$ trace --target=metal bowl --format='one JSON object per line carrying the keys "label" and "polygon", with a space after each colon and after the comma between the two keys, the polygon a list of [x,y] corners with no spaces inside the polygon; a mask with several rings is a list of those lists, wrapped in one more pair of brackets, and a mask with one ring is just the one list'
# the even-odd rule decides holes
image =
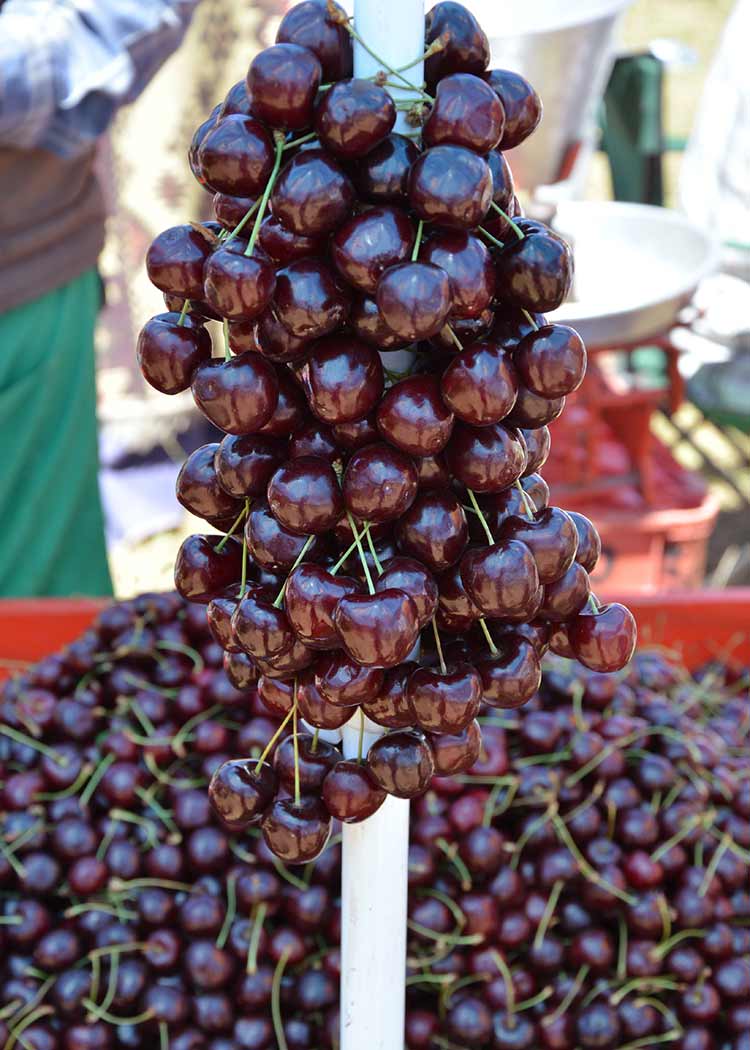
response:
{"label": "metal bowl", "polygon": [[678,212],[653,206],[615,202],[565,202],[560,204],[554,222],[555,229],[570,242],[574,250],[576,272],[572,299],[548,316],[552,319],[573,325],[590,346],[612,346],[639,341],[666,331],[674,324],[681,309],[690,302],[700,281],[717,267],[718,244],[703,230]]}

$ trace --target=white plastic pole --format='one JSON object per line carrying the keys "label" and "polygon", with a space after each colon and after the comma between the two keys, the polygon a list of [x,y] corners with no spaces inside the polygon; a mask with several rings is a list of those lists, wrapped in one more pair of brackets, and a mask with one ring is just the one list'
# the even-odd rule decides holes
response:
{"label": "white plastic pole", "polygon": [[[343,826],[342,916],[341,1050],[403,1050],[404,1038],[409,802],[389,796],[377,813],[363,823]],[[371,49],[394,69],[414,63],[403,75],[419,86],[423,79],[423,61],[414,62],[424,52],[424,0],[354,0],[355,29]],[[355,40],[354,49],[354,75],[360,77],[372,76],[384,67]],[[342,730],[345,757],[357,756],[361,714],[357,714]],[[413,359],[409,351],[382,355],[388,367],[397,370],[407,368]],[[383,731],[369,719],[365,720],[364,753]],[[388,87],[395,99],[418,100],[414,92]],[[395,130],[401,132],[411,131],[404,114],[399,112]],[[389,74],[387,80],[397,82],[399,78]]]}

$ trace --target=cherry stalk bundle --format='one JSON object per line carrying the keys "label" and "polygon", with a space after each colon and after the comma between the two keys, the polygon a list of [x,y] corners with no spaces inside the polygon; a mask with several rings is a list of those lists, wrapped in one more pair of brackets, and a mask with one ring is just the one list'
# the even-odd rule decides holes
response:
{"label": "cherry stalk bundle", "polygon": [[[354,822],[372,815],[388,793],[407,799],[424,793],[432,776],[466,770],[480,753],[479,705],[514,709],[535,694],[547,647],[604,673],[622,668],[633,652],[636,625],[620,605],[599,606],[588,583],[601,546],[591,521],[553,506],[540,472],[549,451],[551,423],[583,379],[587,354],[578,333],[543,316],[563,302],[573,277],[570,250],[552,230],[522,216],[505,153],[531,134],[541,118],[541,102],[525,79],[507,70],[489,70],[488,40],[473,16],[458,3],[440,2],[425,17],[424,84],[386,63],[371,79],[352,78],[352,38],[368,49],[338,4],[306,0],[284,16],[275,43],[254,58],[247,73],[195,133],[188,158],[194,175],[213,195],[215,222],[177,226],[157,236],[146,257],[150,279],[165,295],[168,310],[146,323],[137,352],[145,378],[164,394],[191,390],[197,407],[225,436],[191,454],[177,481],[178,500],[225,535],[191,535],[178,552],[174,582],[185,599],[203,604],[232,681],[244,687],[256,681],[266,707],[292,724],[289,765],[282,776],[265,762],[234,763],[217,772],[210,792],[215,807],[235,827],[261,824],[268,847],[291,864],[308,862],[324,848],[332,817]],[[366,718],[389,732],[356,758],[337,764],[321,785],[305,776],[305,764],[345,723]],[[221,321],[226,353],[212,358],[208,319]],[[389,87],[409,96],[394,103]]]}

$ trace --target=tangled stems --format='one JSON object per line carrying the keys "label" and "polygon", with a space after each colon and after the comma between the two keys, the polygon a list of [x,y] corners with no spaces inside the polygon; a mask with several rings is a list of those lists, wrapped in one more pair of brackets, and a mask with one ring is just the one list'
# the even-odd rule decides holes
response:
{"label": "tangled stems", "polygon": [[245,505],[233,523],[230,529],[216,546],[216,552],[220,553],[223,549],[231,536],[235,533],[240,524],[247,515],[249,511],[249,500],[245,500]]}
{"label": "tangled stems", "polygon": [[369,594],[373,595],[375,591],[371,575],[362,543],[361,538],[351,512],[347,510],[347,519],[355,541],[355,545],[358,551],[361,563],[366,580]]}

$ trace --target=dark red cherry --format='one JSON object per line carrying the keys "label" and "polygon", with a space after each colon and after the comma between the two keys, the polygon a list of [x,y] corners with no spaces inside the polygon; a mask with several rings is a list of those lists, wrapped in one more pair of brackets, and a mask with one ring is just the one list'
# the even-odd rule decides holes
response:
{"label": "dark red cherry", "polygon": [[374,295],[380,278],[385,269],[409,258],[414,240],[414,229],[406,213],[400,209],[387,205],[374,207],[354,216],[338,228],[331,241],[331,255],[335,266],[347,282],[368,295]]}
{"label": "dark red cherry", "polygon": [[526,450],[522,439],[517,431],[502,424],[474,427],[457,423],[445,453],[448,465],[455,478],[467,487],[477,492],[486,493],[500,492],[519,479],[526,466]]}
{"label": "dark red cherry", "polygon": [[319,258],[298,259],[276,273],[276,287],[273,300],[276,317],[297,339],[317,339],[338,328],[347,317],[350,307],[350,296],[336,281],[331,270]]}
{"label": "dark red cherry", "polygon": [[259,352],[259,347],[256,335],[256,326],[254,322],[246,321],[236,321],[227,324],[227,337],[230,350],[236,355],[248,351]]}
{"label": "dark red cherry", "polygon": [[307,406],[303,391],[301,386],[288,369],[282,369],[278,371],[279,388],[278,401],[273,414],[267,423],[262,427],[258,433],[265,436],[280,438],[289,436],[297,431],[306,421],[308,417]]}
{"label": "dark red cherry", "polygon": [[410,675],[418,666],[412,662],[405,662],[394,668],[388,669],[385,673],[381,688],[374,698],[366,701],[362,706],[363,713],[377,724],[386,728],[401,728],[410,727],[413,723],[413,715],[406,699],[405,693],[406,683]]}
{"label": "dark red cherry", "polygon": [[359,338],[382,351],[399,349],[408,345],[409,339],[401,336],[392,331],[386,323],[379,309],[375,300],[361,295],[354,300],[348,320],[348,324]]}
{"label": "dark red cherry", "polygon": [[328,426],[317,421],[313,421],[308,423],[291,436],[289,444],[289,454],[290,458],[309,455],[325,459],[332,464],[340,460],[341,454],[333,432]]}
{"label": "dark red cherry", "polygon": [[544,465],[549,455],[551,444],[550,432],[546,426],[530,430],[521,430],[527,451],[527,465],[523,476],[527,477],[538,472]]}
{"label": "dark red cherry", "polygon": [[295,784],[298,777],[302,794],[312,794],[319,791],[325,778],[340,757],[340,753],[333,745],[322,740],[316,740],[311,734],[301,733],[296,736],[296,756],[294,736],[288,736],[278,745],[274,757],[274,769],[282,786],[291,793],[295,790]]}
{"label": "dark red cherry", "polygon": [[530,548],[537,566],[540,582],[545,585],[553,582],[563,576],[574,560],[577,547],[577,535],[575,527],[569,516],[559,508],[550,507],[536,513],[533,519],[518,516],[509,518],[502,524],[498,538],[503,540],[512,539],[520,540]]}
{"label": "dark red cherry", "polygon": [[441,393],[444,402],[459,419],[473,426],[485,426],[499,422],[507,416],[515,403],[518,387],[516,372],[508,355],[493,342],[478,342],[457,355],[447,367],[441,381]]}
{"label": "dark red cherry", "polygon": [[288,652],[294,644],[295,636],[283,610],[274,606],[272,597],[258,587],[253,587],[240,601],[232,617],[232,630],[234,639],[250,656],[268,660]]}
{"label": "dark red cherry", "polygon": [[[353,59],[351,38],[343,23],[347,16],[341,7],[335,3],[329,5],[323,0],[306,0],[293,6],[285,15],[278,27],[276,42],[293,43],[307,48],[315,54],[321,64],[324,81],[331,82],[351,76]],[[330,16],[331,9],[338,14],[341,22]]]}
{"label": "dark red cherry", "polygon": [[351,707],[335,705],[321,695],[315,684],[312,670],[303,673],[298,680],[298,688],[297,699],[299,714],[310,727],[332,730],[340,728],[353,716]]}
{"label": "dark red cherry", "polygon": [[440,629],[452,632],[465,632],[482,616],[481,610],[472,601],[466,592],[460,572],[460,562],[441,573],[438,579],[439,597],[437,615],[437,624]]}
{"label": "dark red cherry", "polygon": [[510,149],[520,144],[535,130],[542,117],[542,102],[533,87],[518,73],[502,69],[492,69],[483,76],[498,96],[502,104],[505,116],[505,123],[500,145],[500,149]]}
{"label": "dark red cherry", "polygon": [[438,491],[419,492],[415,502],[397,523],[397,536],[399,548],[406,554],[421,561],[433,572],[441,572],[458,561],[466,546],[468,538],[468,529],[464,512],[458,500],[450,492]]}
{"label": "dark red cherry", "polygon": [[534,232],[515,242],[509,243],[495,256],[496,278],[498,287],[502,288],[504,300],[525,310],[546,312],[557,308],[564,302],[572,283],[573,267],[571,250],[564,240],[549,229],[544,232]]}
{"label": "dark red cherry", "polygon": [[459,663],[447,671],[431,668],[420,668],[411,675],[407,684],[406,695],[418,727],[433,734],[447,733],[456,734],[466,729],[478,713],[482,694],[481,680],[475,669],[468,664]]}
{"label": "dark red cherry", "polygon": [[208,118],[197,127],[193,135],[188,151],[188,161],[191,172],[198,182],[205,187],[205,183],[198,160],[198,153],[203,140],[208,132],[215,126],[219,117],[222,108],[222,104],[217,104],[213,109]]}
{"label": "dark red cherry", "polygon": [[611,672],[619,670],[627,664],[633,655],[637,633],[635,620],[631,612],[618,602],[600,606],[597,612],[584,611],[566,624],[567,632],[571,647],[577,659],[592,671]]}
{"label": "dark red cherry", "polygon": [[[493,184],[493,202],[511,218],[518,214],[515,207],[514,184],[512,172],[505,155],[498,148],[487,155],[487,161],[492,174]],[[502,240],[512,238],[510,227],[506,220],[493,210],[490,223],[485,228],[492,234]]]}
{"label": "dark red cherry", "polygon": [[375,583],[376,592],[388,589],[402,590],[410,596],[417,610],[418,624],[421,629],[429,623],[436,611],[438,596],[438,587],[434,578],[421,563],[411,558],[398,556],[390,559],[383,565],[383,571]]}
{"label": "dark red cherry", "polygon": [[270,301],[274,291],[276,282],[273,264],[263,252],[255,252],[249,256],[245,255],[246,241],[236,237],[232,242],[215,250],[207,261],[204,273],[205,300],[223,317],[232,321],[251,321],[259,317]]}
{"label": "dark red cherry", "polygon": [[424,151],[412,166],[409,184],[409,201],[420,220],[451,228],[470,229],[480,224],[488,212],[492,198],[492,176],[486,161],[470,150],[460,146],[440,145]]}
{"label": "dark red cherry", "polygon": [[207,624],[213,637],[226,652],[241,652],[240,647],[233,638],[231,624],[231,618],[238,604],[238,598],[231,593],[214,599],[209,602],[206,612]]}
{"label": "dark red cherry", "polygon": [[261,123],[242,114],[234,114],[223,117],[205,136],[198,151],[198,162],[204,182],[214,191],[242,197],[254,197],[263,191],[273,166],[274,150],[270,134]]}
{"label": "dark red cherry", "polygon": [[256,203],[257,198],[231,196],[227,194],[217,193],[213,197],[213,208],[216,219],[226,230],[234,230],[242,221],[247,213]]}
{"label": "dark red cherry", "polygon": [[190,454],[180,470],[176,482],[176,495],[179,502],[191,513],[206,519],[236,516],[241,506],[238,500],[227,492],[221,484],[215,468],[215,458],[219,445],[215,442],[200,447]]}
{"label": "dark red cherry", "polygon": [[285,458],[285,450],[282,442],[268,437],[257,435],[226,435],[216,449],[214,461],[218,482],[225,491],[236,498],[244,498],[263,494],[272,475]]}
{"label": "dark red cherry", "polygon": [[303,562],[289,575],[284,592],[284,605],[288,619],[299,639],[313,649],[334,649],[341,644],[333,622],[333,613],[341,597],[360,592],[360,584],[350,577],[333,576],[320,566]]}
{"label": "dark red cherry", "polygon": [[194,373],[191,388],[196,405],[212,423],[225,432],[238,435],[252,434],[261,428],[271,417],[278,401],[278,380],[273,365],[263,360],[259,355],[248,352],[226,361],[213,359],[199,366]]}
{"label": "dark red cherry", "polygon": [[473,767],[479,757],[482,745],[482,733],[479,723],[475,720],[458,733],[450,733],[435,735],[429,733],[427,739],[433,755],[436,776],[454,776],[465,772]]}
{"label": "dark red cherry", "polygon": [[450,482],[450,475],[442,455],[432,455],[421,457],[415,457],[414,461],[417,469],[419,488],[425,490],[446,488]]}
{"label": "dark red cherry", "polygon": [[486,154],[497,146],[503,133],[505,118],[502,104],[491,86],[477,76],[467,73],[456,73],[440,80],[437,86],[434,103],[429,116],[423,127],[422,140],[426,147],[448,144],[467,147],[480,154]]}
{"label": "dark red cherry", "polygon": [[312,796],[302,796],[298,802],[292,798],[276,799],[262,822],[263,838],[270,851],[287,864],[301,864],[310,862],[320,855],[327,844],[331,831],[331,818],[320,800]]}
{"label": "dark red cherry", "polygon": [[445,77],[458,72],[464,72],[479,75],[486,69],[490,58],[489,41],[474,15],[461,4],[450,0],[441,0],[427,14],[425,20],[425,37],[427,46],[439,40],[445,46],[425,61],[425,77],[429,88]]}
{"label": "dark red cherry", "polygon": [[204,266],[211,253],[213,245],[210,239],[192,225],[186,224],[169,228],[158,234],[149,247],[146,258],[146,266],[149,280],[162,291],[186,299],[203,300],[203,276]]}
{"label": "dark red cherry", "polygon": [[227,652],[223,655],[222,666],[229,684],[240,693],[248,690],[257,682],[259,673],[253,659],[243,652]]}
{"label": "dark red cherry", "polygon": [[445,271],[431,264],[420,262],[403,262],[385,271],[378,285],[376,296],[377,307],[386,325],[402,339],[409,341],[426,339],[436,334],[443,326],[451,308],[451,291],[449,279]]}
{"label": "dark red cherry", "polygon": [[578,539],[576,555],[576,561],[589,573],[593,572],[601,553],[601,540],[593,523],[584,515],[574,511],[567,512],[574,523]]}
{"label": "dark red cherry", "polygon": [[368,345],[350,337],[341,335],[319,340],[313,346],[305,368],[309,392],[310,407],[318,418],[329,424],[345,423],[362,419],[377,403],[383,390],[383,369],[377,353]]}
{"label": "dark red cherry", "polygon": [[321,64],[311,50],[296,43],[282,42],[260,51],[251,62],[247,76],[247,87],[252,115],[266,125],[275,128],[298,130],[308,127],[312,124],[314,103],[321,80],[322,73]]}
{"label": "dark red cherry", "polygon": [[502,648],[497,656],[491,655],[477,661],[476,667],[482,681],[483,699],[486,704],[492,707],[504,709],[513,709],[526,703],[537,691],[541,683],[541,668],[540,659],[532,643],[518,636],[509,635],[502,638]]}
{"label": "dark red cherry", "polygon": [[425,243],[420,253],[420,260],[436,265],[448,275],[451,290],[452,302],[449,319],[478,318],[492,301],[495,290],[495,274],[490,254],[484,243],[475,235],[462,230],[438,232]]}
{"label": "dark red cherry", "polygon": [[453,429],[453,415],[442,401],[438,380],[433,376],[413,375],[397,383],[387,391],[377,409],[377,423],[379,431],[385,439],[406,453],[419,457],[435,455],[446,446]]}
{"label": "dark red cherry", "polygon": [[531,392],[523,384],[519,384],[516,401],[506,420],[508,424],[524,429],[538,429],[545,426],[560,416],[565,405],[565,397],[552,400],[541,397]]}
{"label": "dark red cherry", "polygon": [[488,308],[475,318],[455,318],[430,340],[431,345],[441,351],[453,354],[460,348],[466,348],[487,337],[492,329],[494,314],[492,309]]}
{"label": "dark red cherry", "polygon": [[322,149],[308,149],[300,152],[288,162],[282,170],[271,195],[271,209],[274,216],[282,222],[285,228],[299,235],[318,238],[333,231],[350,214],[355,197],[354,186],[337,162]]}
{"label": "dark red cherry", "polygon": [[414,798],[424,793],[427,789],[434,772],[434,763],[429,746],[423,737],[415,732],[397,730],[380,738],[371,745],[367,758],[367,766],[377,782],[387,793],[402,798]]}
{"label": "dark red cherry", "polygon": [[494,618],[516,621],[529,620],[536,614],[541,597],[538,572],[532,552],[525,544],[515,540],[505,540],[491,546],[467,551],[461,559],[460,572],[468,596],[484,615]]}
{"label": "dark red cherry", "polygon": [[542,397],[553,399],[565,396],[578,388],[583,380],[586,368],[586,351],[582,340],[575,330],[566,325],[554,324],[545,326],[527,336],[520,342],[513,355],[513,359],[522,381],[528,389]]}
{"label": "dark red cherry", "polygon": [[404,453],[389,445],[380,443],[369,445],[355,452],[349,461],[343,479],[343,494],[346,505],[353,515],[363,521],[384,522],[399,517],[412,504],[417,492],[417,472],[412,460]]}
{"label": "dark red cherry", "polygon": [[337,763],[326,776],[322,786],[322,800],[331,816],[348,824],[357,823],[370,817],[379,809],[386,797],[386,792],[376,781],[367,767],[355,761],[345,760]]}
{"label": "dark red cherry", "polygon": [[373,595],[355,594],[343,597],[339,602],[333,616],[333,620],[346,652],[360,664],[366,667],[392,667],[404,661],[415,645],[419,634],[419,625],[416,607],[411,599],[405,592],[394,589],[386,589]]}
{"label": "dark red cherry", "polygon": [[354,179],[358,192],[364,199],[378,203],[405,203],[408,198],[408,179],[411,166],[419,155],[419,150],[412,140],[399,134],[392,133],[358,162],[354,170]]}
{"label": "dark red cherry", "polygon": [[232,85],[221,104],[218,115],[220,119],[228,115],[235,113],[239,113],[250,116],[250,99],[248,95],[247,87],[245,78]]}
{"label": "dark red cherry", "polygon": [[314,457],[301,457],[289,461],[278,468],[268,484],[267,500],[272,513],[286,530],[304,535],[324,533],[331,529],[343,512],[344,503],[336,474],[328,461]]}
{"label": "dark red cherry", "polygon": [[177,554],[174,571],[175,587],[182,596],[189,601],[206,604],[240,579],[242,554],[241,546],[230,539],[219,552],[217,547],[223,537],[217,536],[191,535],[184,540]]}
{"label": "dark red cherry", "polygon": [[361,157],[377,146],[390,134],[396,119],[396,110],[393,100],[385,89],[367,80],[351,79],[337,82],[325,92],[317,107],[315,118],[315,129],[322,144],[334,154],[348,159]]}
{"label": "dark red cherry", "polygon": [[[348,452],[354,452],[371,444],[379,442],[380,436],[375,423],[374,414],[371,412],[360,420],[335,424],[330,428],[340,450]],[[353,537],[350,529],[347,539],[350,543]],[[344,518],[341,527],[349,528]]]}
{"label": "dark red cherry", "polygon": [[275,309],[271,305],[260,317],[254,329],[254,335],[258,352],[271,361],[278,363],[298,362],[304,358],[309,348],[309,340],[303,337],[294,336],[285,326],[276,314]]}
{"label": "dark red cherry", "polygon": [[539,614],[541,618],[554,622],[563,622],[567,621],[581,611],[587,602],[590,591],[589,573],[575,560],[562,577],[544,588],[544,598]]}
{"label": "dark red cherry", "polygon": [[323,655],[315,666],[315,685],[323,697],[331,703],[345,707],[357,706],[377,696],[383,684],[383,671],[377,668],[362,666],[346,653],[342,651]]}
{"label": "dark red cherry", "polygon": [[248,760],[232,760],[221,765],[212,776],[208,791],[209,799],[214,810],[228,827],[234,830],[242,830],[262,817],[275,798],[278,786],[276,776],[271,766],[264,762],[258,770],[256,762]]}
{"label": "dark red cherry", "polygon": [[[245,526],[245,535],[250,553],[254,560],[261,568],[274,572],[288,571],[299,557],[307,539],[283,528],[272,514],[266,501],[258,501],[252,507]],[[313,560],[316,553],[317,539],[308,550],[308,559]]]}
{"label": "dark red cherry", "polygon": [[188,389],[195,368],[211,356],[211,339],[206,329],[189,316],[185,317],[183,325],[179,324],[179,314],[174,311],[155,315],[145,324],[138,337],[136,352],[139,366],[144,377],[149,384],[160,392],[166,394],[175,394]]}
{"label": "dark red cherry", "polygon": [[319,256],[324,254],[324,244],[321,238],[296,233],[286,228],[280,220],[274,215],[268,215],[261,224],[258,238],[258,242],[265,253],[277,263],[283,266],[297,259],[309,256]]}

